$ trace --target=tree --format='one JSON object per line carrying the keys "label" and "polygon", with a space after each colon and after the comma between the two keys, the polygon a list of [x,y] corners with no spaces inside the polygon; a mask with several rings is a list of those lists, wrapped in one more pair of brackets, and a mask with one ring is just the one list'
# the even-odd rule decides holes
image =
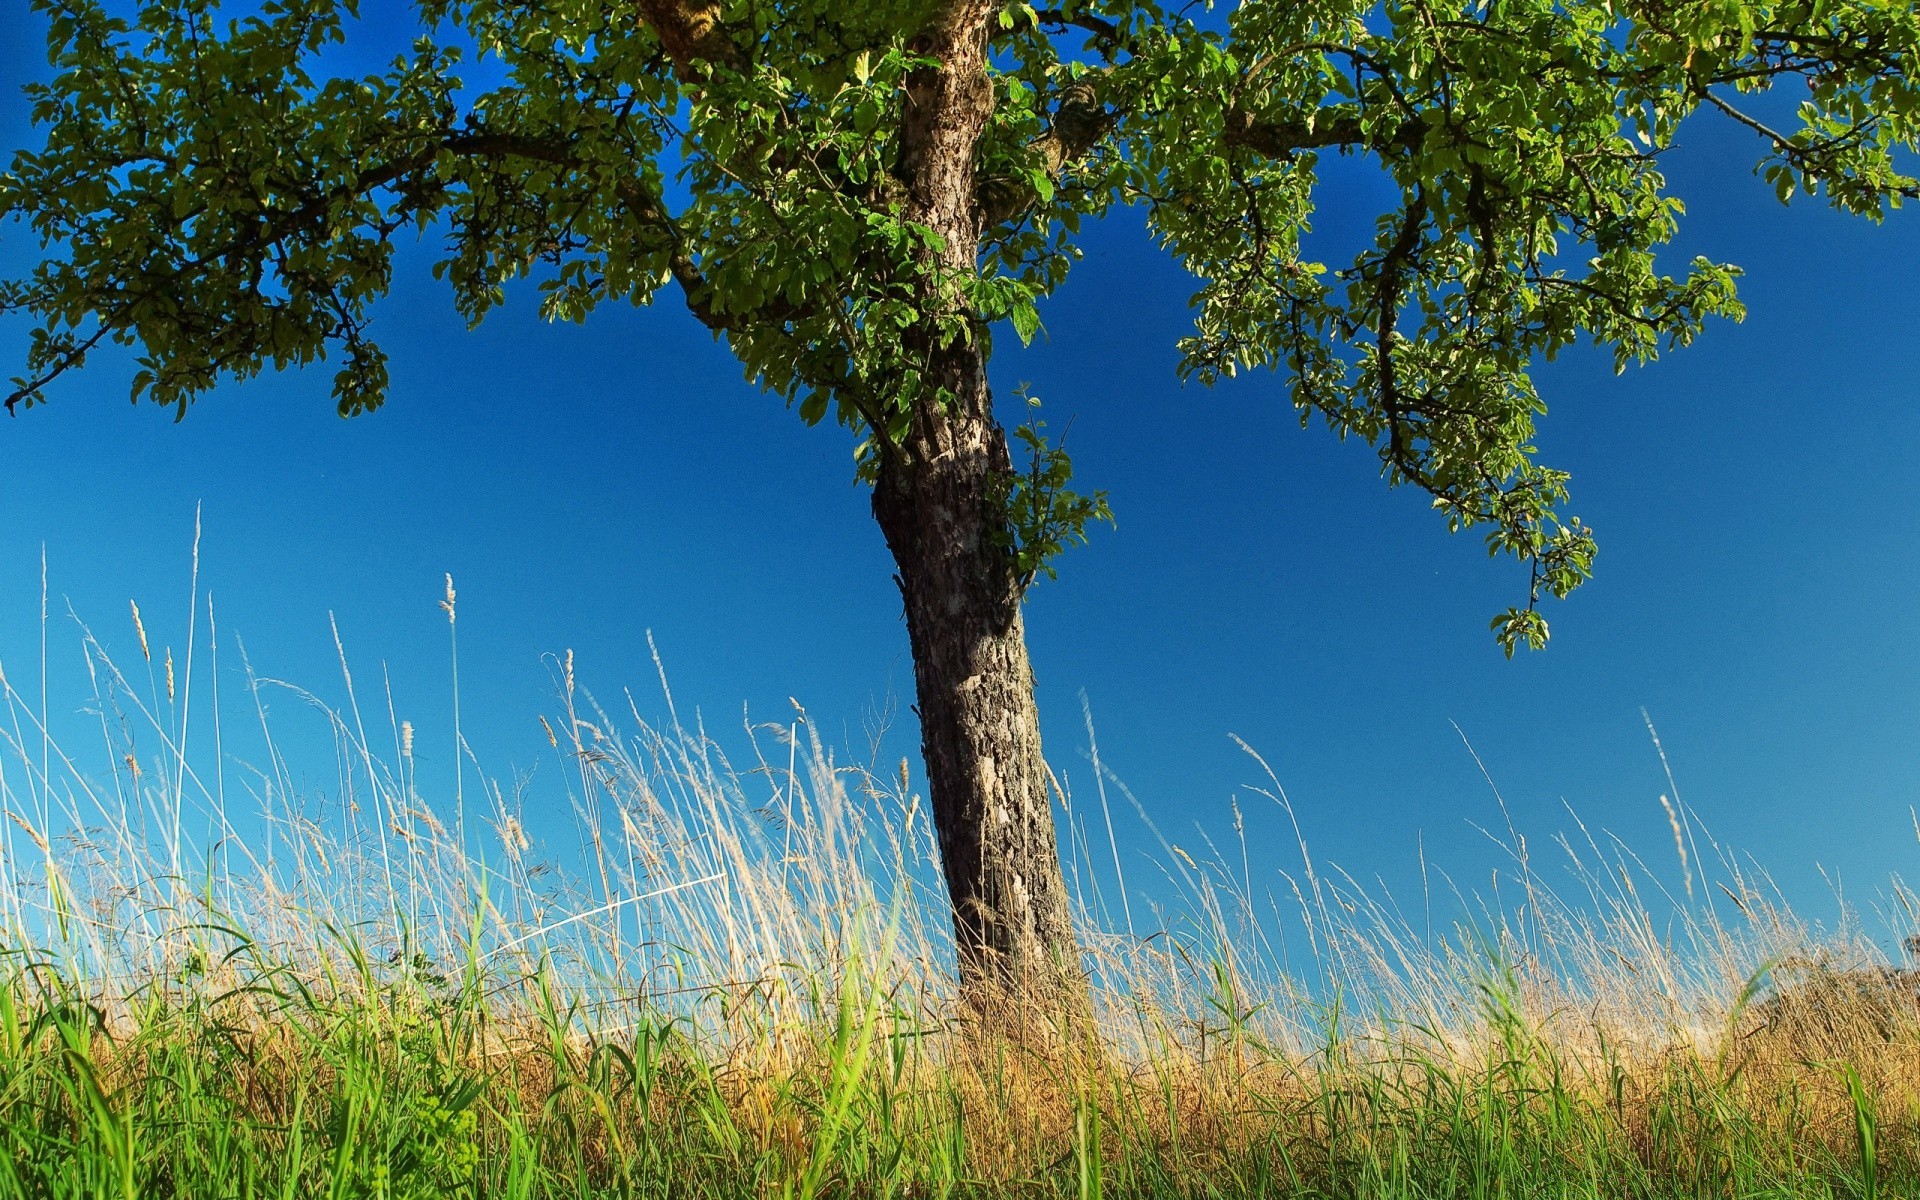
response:
{"label": "tree", "polygon": [[[1387,483],[1423,489],[1450,529],[1482,529],[1488,550],[1526,563],[1525,600],[1492,622],[1505,652],[1547,641],[1539,600],[1564,596],[1588,576],[1595,547],[1588,526],[1563,515],[1568,476],[1535,461],[1532,363],[1583,340],[1610,349],[1619,368],[1691,340],[1710,316],[1738,317],[1734,267],[1665,257],[1681,213],[1658,168],[1683,122],[1702,112],[1748,126],[1780,199],[1805,191],[1872,219],[1920,192],[1900,167],[1920,136],[1920,17],[1900,0],[1246,0],[1226,16],[1142,0],[1064,0],[1054,9],[996,0],[417,0],[417,40],[383,72],[326,78],[329,47],[367,34],[352,0],[262,0],[229,18],[210,0],[30,0],[46,21],[53,82],[27,88],[47,142],[0,177],[0,214],[26,223],[48,255],[31,277],[5,283],[0,307],[35,323],[27,364],[6,405],[30,407],[103,341],[140,348],[131,391],[177,411],[222,379],[330,359],[343,416],[381,405],[387,365],[367,326],[403,235],[445,239],[436,271],[476,325],[523,275],[537,281],[544,316],[579,321],[610,300],[643,305],[671,288],[759,383],[813,424],[830,417],[850,430],[906,606],[926,766],[965,983],[1072,992],[1077,969],[1020,611],[1026,590],[1107,511],[1104,496],[1072,491],[1067,458],[1037,421],[1019,427],[1019,463],[993,407],[986,368],[997,337],[1033,338],[1043,302],[1066,278],[1084,222],[1128,204],[1199,281],[1182,371],[1203,384],[1256,367],[1285,372],[1299,417],[1373,447]],[[1365,158],[1396,195],[1371,240],[1331,267],[1302,256],[1319,161],[1328,153]]]}

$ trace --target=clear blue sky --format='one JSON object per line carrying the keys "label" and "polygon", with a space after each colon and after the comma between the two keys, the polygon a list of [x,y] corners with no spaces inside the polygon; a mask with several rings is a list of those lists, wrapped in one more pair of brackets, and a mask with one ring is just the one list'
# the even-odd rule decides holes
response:
{"label": "clear blue sky", "polygon": [[[1212,391],[1179,385],[1172,372],[1191,287],[1124,214],[1090,231],[1085,262],[1044,314],[1046,336],[995,363],[1002,396],[1024,380],[1045,400],[1086,484],[1109,489],[1118,520],[1034,593],[1029,628],[1050,757],[1088,794],[1079,692],[1090,698],[1105,757],[1177,842],[1227,832],[1229,796],[1260,777],[1227,734],[1263,751],[1289,790],[1317,855],[1405,890],[1417,877],[1416,847],[1471,886],[1499,861],[1474,823],[1498,825],[1499,810],[1453,725],[1469,736],[1537,847],[1569,824],[1562,802],[1668,865],[1663,776],[1639,712],[1657,722],[1685,799],[1722,840],[1760,859],[1811,917],[1834,915],[1825,869],[1860,903],[1920,860],[1910,811],[1920,802],[1920,288],[1920,213],[1872,226],[1805,202],[1783,209],[1750,173],[1759,145],[1728,122],[1702,117],[1685,130],[1668,175],[1690,208],[1677,249],[1740,263],[1749,319],[1712,327],[1696,347],[1617,379],[1598,356],[1577,353],[1543,371],[1545,458],[1573,472],[1574,511],[1598,531],[1597,578],[1551,611],[1552,648],[1505,661],[1486,622],[1522,594],[1522,570],[1445,531],[1415,493],[1387,493],[1370,450],[1298,428],[1278,378],[1258,375]],[[662,712],[644,638],[654,632],[683,712],[698,705],[714,728],[785,718],[797,696],[853,757],[865,758],[864,714],[898,698],[885,756],[917,755],[906,640],[887,558],[840,430],[812,429],[742,382],[734,362],[678,307],[603,311],[585,327],[541,325],[524,297],[469,334],[426,272],[431,245],[408,249],[376,327],[394,362],[388,407],[349,422],[333,415],[326,370],[221,387],[176,426],[166,410],[127,404],[128,360],[105,354],[43,407],[0,423],[0,657],[17,683],[33,676],[41,547],[59,614],[65,596],[124,661],[137,657],[126,602],[139,600],[155,637],[182,649],[194,508],[204,509],[203,582],[260,670],[341,698],[327,617],[334,612],[363,685],[388,664],[401,713],[420,727],[422,771],[451,774],[443,571],[459,585],[462,688],[468,738],[492,775],[536,766],[528,806],[561,803],[560,783],[535,715],[554,710],[546,654],[575,649],[583,682],[609,698],[631,685],[644,712]],[[14,5],[0,13],[0,80],[42,71],[37,24]],[[1256,871],[1297,861],[1283,817],[1243,792]],[[1375,208],[1363,180],[1337,175],[1325,193],[1324,236],[1369,226]],[[79,638],[58,621],[52,633],[55,710],[82,703]],[[22,100],[0,92],[0,146],[29,142]],[[2,230],[0,275],[20,271],[35,248]],[[16,372],[25,332],[0,324],[0,357]],[[237,697],[230,640],[222,646],[223,685]]]}

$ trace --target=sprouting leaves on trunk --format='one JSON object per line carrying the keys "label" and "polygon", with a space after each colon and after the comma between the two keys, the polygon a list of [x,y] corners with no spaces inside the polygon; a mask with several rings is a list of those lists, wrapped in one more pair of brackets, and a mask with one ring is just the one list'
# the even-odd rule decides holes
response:
{"label": "sprouting leaves on trunk", "polygon": [[1040,400],[1023,389],[1018,392],[1030,407],[1029,419],[1011,431],[1028,458],[1025,466],[999,474],[988,491],[993,504],[1005,514],[1004,527],[995,539],[1013,555],[1016,586],[1023,593],[1041,576],[1056,578],[1055,558],[1070,545],[1086,543],[1088,525],[1096,521],[1114,523],[1106,491],[1083,494],[1071,489],[1072,463],[1064,447],[1064,435],[1050,442],[1046,434],[1046,423],[1039,418]]}

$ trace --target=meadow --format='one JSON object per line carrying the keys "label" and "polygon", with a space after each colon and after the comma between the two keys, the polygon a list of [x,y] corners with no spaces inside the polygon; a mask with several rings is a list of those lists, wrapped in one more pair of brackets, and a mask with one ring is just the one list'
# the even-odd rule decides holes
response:
{"label": "meadow", "polygon": [[[554,711],[541,715],[581,837],[577,853],[547,854],[528,836],[521,790],[478,773],[424,784],[390,697],[324,708],[332,761],[303,765],[277,740],[271,698],[318,699],[244,669],[245,695],[207,713],[210,664],[153,644],[135,608],[140,659],[120,664],[82,627],[87,675],[77,694],[48,698],[46,676],[0,664],[0,1197],[1321,1197],[1860,1198],[1920,1195],[1920,1023],[1913,979],[1885,962],[1863,928],[1811,929],[1677,806],[1661,864],[1578,822],[1544,854],[1514,834],[1500,900],[1442,894],[1436,930],[1302,852],[1277,900],[1232,842],[1196,857],[1163,841],[1155,888],[1118,886],[1114,822],[1148,819],[1113,779],[1060,797],[1095,1009],[1072,1020],[957,1001],[936,846],[905,772],[843,760],[805,717],[713,734],[695,719],[647,723],[629,702],[610,712],[575,682],[572,654],[559,660]],[[97,730],[79,741],[53,729],[75,711]],[[1915,922],[1915,899],[1894,881],[1895,921]],[[238,712],[258,753],[226,751]],[[199,656],[225,643],[198,626]]]}

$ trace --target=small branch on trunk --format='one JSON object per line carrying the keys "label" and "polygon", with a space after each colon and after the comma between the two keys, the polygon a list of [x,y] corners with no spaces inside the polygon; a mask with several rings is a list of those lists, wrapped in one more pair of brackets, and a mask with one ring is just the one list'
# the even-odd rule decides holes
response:
{"label": "small branch on trunk", "polygon": [[1341,147],[1364,147],[1376,150],[1416,145],[1423,128],[1418,121],[1407,120],[1394,127],[1386,138],[1367,139],[1358,114],[1343,113],[1331,119],[1264,121],[1246,109],[1236,107],[1227,114],[1222,140],[1229,146],[1241,146],[1270,159],[1284,159],[1302,151]]}
{"label": "small branch on trunk", "polygon": [[1283,159],[1303,150],[1363,144],[1364,138],[1357,117],[1344,117],[1330,122],[1278,121],[1262,121],[1248,110],[1236,108],[1228,112],[1222,137],[1227,146],[1244,147],[1266,158]]}
{"label": "small branch on trunk", "polygon": [[641,19],[652,29],[675,66],[676,73],[683,82],[692,81],[698,64],[732,67],[742,66],[745,57],[720,19],[721,5],[717,0],[638,0]]}
{"label": "small branch on trunk", "polygon": [[[1084,157],[1118,126],[1122,113],[1107,107],[1100,95],[1098,74],[1076,81],[1063,90],[1048,131],[1028,144],[1028,149],[1040,155],[1047,177],[1056,183],[1070,166]],[[976,200],[987,229],[1016,219],[1032,207],[1039,198],[1031,183],[1023,178],[998,177],[980,180]]]}

